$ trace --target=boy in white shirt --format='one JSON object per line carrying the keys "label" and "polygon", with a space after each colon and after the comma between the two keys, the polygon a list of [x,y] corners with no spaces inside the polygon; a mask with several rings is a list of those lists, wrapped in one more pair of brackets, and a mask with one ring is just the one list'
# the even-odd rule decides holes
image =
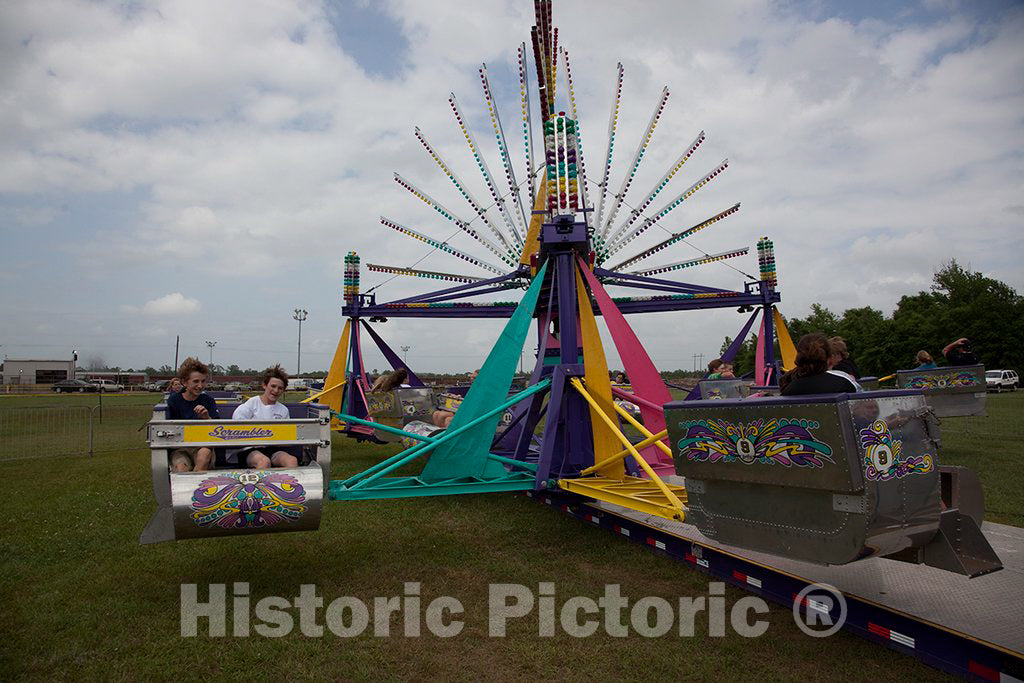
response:
{"label": "boy in white shirt", "polygon": [[[265,371],[262,379],[263,393],[248,400],[237,407],[231,418],[235,420],[260,420],[267,421],[279,419],[290,419],[289,409],[278,401],[287,388],[288,376],[278,364]],[[227,457],[228,461],[241,465],[243,461],[249,467],[257,469],[266,469],[270,467],[298,467],[298,457],[282,448],[268,456],[256,446],[229,453]]]}

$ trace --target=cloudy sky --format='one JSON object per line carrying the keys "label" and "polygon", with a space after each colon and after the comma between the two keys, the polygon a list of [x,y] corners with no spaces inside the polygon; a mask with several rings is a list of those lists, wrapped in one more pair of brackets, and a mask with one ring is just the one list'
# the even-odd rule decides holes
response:
{"label": "cloudy sky", "polygon": [[[489,254],[391,180],[397,170],[464,218],[474,215],[412,134],[417,125],[479,198],[489,195],[445,100],[454,91],[495,176],[502,172],[476,69],[485,61],[520,177],[525,167],[518,126],[517,46],[530,38],[531,1],[426,2],[26,1],[0,3],[0,316],[0,354],[12,358],[80,357],[128,367],[171,365],[178,334],[182,353],[209,358],[205,340],[215,340],[214,362],[258,368],[278,361],[294,371],[297,327],[291,310],[304,307],[302,368],[325,369],[339,337],[343,256],[353,249],[367,262],[487,275],[379,224],[381,214],[482,258]],[[775,242],[784,315],[802,317],[816,301],[838,311],[866,304],[890,313],[900,296],[926,289],[936,268],[950,257],[1023,290],[1024,6],[999,0],[894,2],[629,2],[555,0],[555,22],[570,53],[587,167],[599,181],[617,62],[624,64],[625,78],[611,186],[618,187],[664,85],[672,94],[626,200],[637,203],[701,129],[708,138],[651,208],[683,190],[727,157],[730,168],[625,251],[624,256],[740,201],[741,212],[646,262],[652,266],[749,245],[750,256],[682,271],[674,279],[737,289],[758,270],[753,245],[764,234]],[[479,367],[502,322],[393,320],[377,329],[394,347],[405,343],[414,369],[458,371]],[[696,352],[709,357],[743,322],[733,308],[721,311],[635,316],[631,320],[660,369],[691,368]],[[385,301],[427,290],[431,282],[367,273],[361,282]]]}

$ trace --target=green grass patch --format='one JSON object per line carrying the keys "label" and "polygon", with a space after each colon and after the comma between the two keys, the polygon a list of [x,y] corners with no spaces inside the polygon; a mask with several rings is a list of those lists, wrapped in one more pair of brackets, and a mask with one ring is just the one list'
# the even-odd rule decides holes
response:
{"label": "green grass patch", "polygon": [[941,464],[966,466],[975,472],[981,480],[985,496],[986,520],[1011,525],[1024,527],[1024,470],[1021,465],[1024,460],[1024,390],[1010,393],[989,394],[986,400],[987,416],[943,418],[941,422],[942,447],[938,456]]}

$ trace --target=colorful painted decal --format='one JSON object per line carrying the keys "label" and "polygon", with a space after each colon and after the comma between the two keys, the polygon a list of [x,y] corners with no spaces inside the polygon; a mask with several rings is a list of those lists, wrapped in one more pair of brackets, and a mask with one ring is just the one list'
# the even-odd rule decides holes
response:
{"label": "colorful painted decal", "polygon": [[929,454],[902,458],[902,441],[893,437],[885,420],[879,419],[859,432],[862,448],[864,449],[865,477],[872,481],[886,481],[896,478],[900,478],[913,474],[923,474],[931,472],[933,468],[933,457]]}
{"label": "colorful painted decal", "polygon": [[395,406],[394,395],[390,392],[371,392],[366,395],[367,409],[369,413],[374,415],[394,412]]}
{"label": "colorful painted decal", "polygon": [[238,426],[232,425],[188,425],[184,427],[183,438],[184,443],[191,443],[217,441],[243,441],[297,440],[297,425],[293,424],[278,425],[270,424],[239,424]]}
{"label": "colorful painted decal", "polygon": [[700,462],[718,462],[729,463],[737,460],[745,464],[778,464],[788,467],[822,467],[825,462],[833,463],[831,446],[814,438],[811,430],[819,428],[818,422],[805,419],[755,419],[749,423],[733,423],[720,419],[699,420],[679,423],[686,431],[686,435],[677,443],[681,456]]}
{"label": "colorful painted decal", "polygon": [[916,389],[937,389],[974,386],[980,384],[974,374],[970,372],[960,372],[955,374],[925,375],[920,375],[911,377],[906,387]]}
{"label": "colorful painted decal", "polygon": [[203,480],[192,496],[192,519],[197,526],[204,527],[214,526],[226,529],[263,528],[299,520],[306,510],[304,489],[295,477],[289,474],[260,471],[221,472]]}

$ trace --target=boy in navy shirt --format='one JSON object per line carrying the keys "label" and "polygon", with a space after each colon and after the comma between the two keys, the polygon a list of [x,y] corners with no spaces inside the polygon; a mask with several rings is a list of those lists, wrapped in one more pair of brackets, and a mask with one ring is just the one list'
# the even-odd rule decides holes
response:
{"label": "boy in navy shirt", "polygon": [[[209,368],[198,359],[190,357],[181,364],[178,375],[184,386],[184,390],[179,393],[172,393],[167,400],[167,418],[173,420],[216,419],[220,418],[215,400],[204,392],[209,376]],[[209,470],[214,460],[214,451],[206,446],[199,448],[181,448],[171,452],[170,467],[173,472],[204,471]]]}

